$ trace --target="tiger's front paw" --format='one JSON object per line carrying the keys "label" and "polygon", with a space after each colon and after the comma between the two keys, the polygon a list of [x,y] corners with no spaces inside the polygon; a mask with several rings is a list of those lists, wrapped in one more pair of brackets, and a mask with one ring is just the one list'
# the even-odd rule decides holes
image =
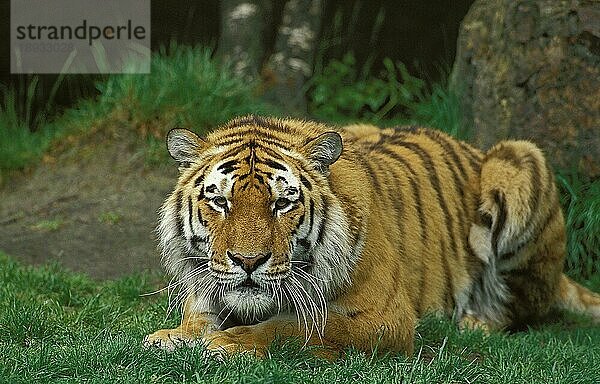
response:
{"label": "tiger's front paw", "polygon": [[224,331],[218,331],[210,334],[210,335],[203,338],[206,348],[211,352],[222,357],[240,353],[247,353],[259,357],[264,357],[264,348],[259,348],[250,340],[248,340],[238,337],[230,332]]}
{"label": "tiger's front paw", "polygon": [[193,336],[180,331],[179,329],[163,329],[165,330],[160,330],[146,336],[143,341],[143,346],[147,348],[154,347],[169,351],[172,351],[179,347],[186,346],[191,347],[195,346],[198,340],[197,338]]}

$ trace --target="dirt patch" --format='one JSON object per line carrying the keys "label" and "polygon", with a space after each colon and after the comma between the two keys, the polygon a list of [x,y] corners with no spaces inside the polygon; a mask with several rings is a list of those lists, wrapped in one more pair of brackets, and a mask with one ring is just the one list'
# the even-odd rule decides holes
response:
{"label": "dirt patch", "polygon": [[34,264],[56,261],[67,268],[75,271],[84,272],[98,279],[113,278],[144,270],[161,271],[160,260],[154,233],[158,208],[175,183],[177,172],[175,164],[162,167],[150,167],[146,165],[136,138],[117,137],[99,144],[88,144],[84,147],[45,162],[29,175],[7,181],[0,191],[0,250],[25,263]]}

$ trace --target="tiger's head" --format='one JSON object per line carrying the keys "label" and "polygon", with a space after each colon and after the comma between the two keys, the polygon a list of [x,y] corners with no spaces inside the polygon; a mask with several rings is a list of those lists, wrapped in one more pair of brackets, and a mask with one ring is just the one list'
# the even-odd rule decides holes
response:
{"label": "tiger's head", "polygon": [[260,321],[287,307],[293,307],[307,317],[316,317],[324,311],[326,296],[346,281],[349,267],[339,260],[349,251],[346,238],[347,221],[335,197],[329,188],[328,175],[330,166],[341,156],[342,140],[340,135],[317,124],[294,121],[247,117],[234,121],[203,138],[186,129],[172,129],[167,136],[167,146],[170,154],[180,165],[180,175],[175,189],[161,209],[158,231],[164,264],[182,290],[180,300],[191,294],[196,295],[198,310],[213,312],[223,319],[231,315],[243,323]]}

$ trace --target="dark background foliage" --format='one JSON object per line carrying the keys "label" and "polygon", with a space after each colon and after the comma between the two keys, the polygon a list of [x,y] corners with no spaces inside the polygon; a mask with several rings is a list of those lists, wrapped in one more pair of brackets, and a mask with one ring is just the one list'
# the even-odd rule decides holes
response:
{"label": "dark background foliage", "polygon": [[[349,52],[353,52],[357,68],[368,68],[369,73],[376,75],[385,70],[383,59],[388,58],[395,62],[404,62],[411,73],[435,82],[443,80],[454,59],[460,22],[468,10],[472,0],[445,1],[441,0],[374,0],[325,0],[321,5],[321,21],[315,51],[316,58],[311,65],[323,65],[333,59],[341,59]],[[219,51],[223,16],[217,0],[197,0],[189,1],[178,0],[174,1],[151,1],[152,20],[151,29],[152,50],[157,51],[175,41],[180,45],[201,45],[211,47]],[[16,89],[20,116],[26,114],[27,90],[33,80],[32,75],[10,75],[10,0],[0,0],[0,60],[0,85]],[[69,106],[82,97],[90,97],[98,94],[94,84],[101,76],[71,75],[64,78],[50,102],[52,109]],[[277,32],[283,16],[285,1],[262,1],[268,11],[259,27],[262,47],[261,61],[265,64],[276,49]],[[58,75],[40,75],[38,80],[32,112],[53,113],[45,110],[52,88],[58,79]],[[32,120],[30,129],[38,129]]]}

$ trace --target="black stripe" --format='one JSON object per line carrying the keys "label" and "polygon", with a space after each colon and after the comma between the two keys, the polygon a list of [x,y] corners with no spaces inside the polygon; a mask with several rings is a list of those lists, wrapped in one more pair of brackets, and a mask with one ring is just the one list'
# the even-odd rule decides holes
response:
{"label": "black stripe", "polygon": [[[403,142],[396,145],[398,145],[412,151],[418,155],[430,175],[430,181],[432,186],[436,193],[436,199],[443,212],[444,220],[447,232],[451,245],[452,250],[454,253],[454,257],[458,257],[459,252],[455,236],[454,220],[453,219],[448,208],[447,203],[443,196],[439,179],[433,162],[430,156],[422,147],[415,143],[409,142]],[[444,259],[448,253],[444,248],[442,256]]]}
{"label": "black stripe", "polygon": [[190,228],[190,232],[193,233],[194,233],[193,228],[193,207],[192,200],[191,196],[188,196],[188,221]]}
{"label": "black stripe", "polygon": [[479,212],[479,217],[480,221],[483,225],[489,229],[491,229],[493,220],[491,215],[487,212]]}
{"label": "black stripe", "polygon": [[416,134],[421,133],[424,129],[418,126],[414,125],[409,125],[411,126],[397,126],[393,127],[395,135],[396,134],[405,134],[409,133],[412,134]]}
{"label": "black stripe", "polygon": [[328,218],[327,216],[329,208],[329,203],[326,197],[324,196],[323,195],[322,217],[318,230],[317,235],[317,242],[318,244],[322,244],[324,237],[325,232],[325,228],[327,224]]}
{"label": "black stripe", "polygon": [[193,246],[197,247],[200,244],[206,243],[207,242],[207,238],[206,237],[202,237],[197,235],[193,235],[190,240]]}
{"label": "black stripe", "polygon": [[194,183],[194,187],[196,188],[200,186],[200,185],[203,181],[204,180],[204,176],[202,173],[201,175],[197,177]]}
{"label": "black stripe", "polygon": [[[523,247],[527,244],[531,244],[536,243],[544,231],[556,217],[561,211],[560,205],[556,199],[556,194],[550,203],[549,203],[551,207],[542,221],[541,219],[537,224],[535,231],[530,238],[525,241],[524,243],[519,245],[516,250],[512,252],[505,255],[500,255],[500,259],[508,259],[512,257]],[[534,223],[530,223],[530,225],[535,225]]]}
{"label": "black stripe", "polygon": [[205,188],[205,192],[209,193],[213,193],[217,190],[217,186],[214,184],[211,185],[206,187]]}
{"label": "black stripe", "polygon": [[[262,149],[266,149],[265,144],[275,146],[283,149],[290,150],[290,143],[278,139],[272,136],[265,136],[269,132],[262,132],[262,135],[258,136],[254,139],[259,141],[254,145],[260,145]],[[218,146],[227,146],[236,144],[240,144],[241,147],[245,147],[249,145],[243,142],[248,139],[246,138],[242,136],[243,137],[237,137],[227,140],[215,143]]]}
{"label": "black stripe", "polygon": [[[444,267],[447,273],[444,276],[444,281],[446,282],[445,291],[445,298],[447,309],[454,308],[454,280],[452,275],[452,271],[450,268],[450,263],[448,259],[447,255],[443,254],[439,256],[441,256]],[[442,248],[444,249],[446,248],[446,244],[442,240]]]}
{"label": "black stripe", "polygon": [[[454,291],[453,276],[449,261],[447,255],[444,253],[440,255],[441,257],[444,269],[448,272],[444,275],[445,279],[446,299],[446,305],[450,308],[454,307]],[[447,248],[445,243],[442,239],[441,244],[441,248],[443,249]]]}
{"label": "black stripe", "polygon": [[203,219],[203,216],[202,216],[200,207],[198,207],[197,211],[198,215],[198,219],[201,224],[205,227],[207,227],[208,224],[206,220]]}
{"label": "black stripe", "polygon": [[[459,232],[460,239],[468,237],[465,227],[465,223],[469,223],[472,219],[472,215],[467,214],[470,212],[467,196],[465,196],[467,175],[458,155],[452,144],[446,136],[437,131],[427,130],[423,130],[427,137],[442,147],[445,153],[449,154],[451,158],[450,163],[444,156],[444,162],[452,174],[456,192],[459,199],[456,205],[458,218],[457,225]],[[468,254],[468,246],[467,241],[463,241],[463,245],[464,255]]]}
{"label": "black stripe", "polygon": [[[449,154],[452,159],[452,164],[449,163],[444,155],[443,159],[444,163],[451,172],[455,187],[455,191],[461,196],[463,203],[467,203],[464,198],[465,180],[466,176],[465,171],[456,152],[451,145],[442,135],[437,132],[434,132],[430,130],[423,130],[422,132],[431,140],[437,144],[442,148],[444,153]],[[454,169],[459,168],[459,173]],[[460,174],[463,177],[459,177]]]}
{"label": "black stripe", "polygon": [[475,172],[475,173],[479,173],[480,165],[481,167],[482,157],[483,157],[481,153],[476,152],[476,150],[468,144],[462,141],[457,141],[459,145],[464,152],[469,162],[470,166]]}
{"label": "black stripe", "polygon": [[286,171],[287,169],[286,167],[282,165],[275,161],[268,159],[261,161],[262,162],[268,166],[274,169],[276,169]]}
{"label": "black stripe", "polygon": [[303,185],[310,191],[312,191],[312,184],[306,179],[304,175],[300,175],[300,179]]}
{"label": "black stripe", "polygon": [[376,174],[373,170],[373,169],[370,163],[369,164],[369,159],[363,159],[362,163],[364,167],[365,167],[367,172],[366,173],[369,178],[370,178],[373,185],[375,189],[375,192],[379,195],[387,195],[386,192],[382,188],[381,184],[380,184]]}
{"label": "black stripe", "polygon": [[181,237],[182,235],[183,237],[184,229],[183,222],[182,220],[181,213],[183,194],[181,190],[177,192],[176,197],[176,204],[175,208],[176,214],[176,219],[177,235]]}
{"label": "black stripe", "polygon": [[487,156],[486,161],[490,158],[495,158],[509,163],[516,168],[521,169],[522,165],[520,161],[520,156],[516,152],[512,145],[502,144]]}
{"label": "black stripe", "polygon": [[560,205],[557,203],[555,203],[548,213],[546,218],[544,219],[542,224],[539,227],[536,233],[529,241],[530,242],[536,242],[543,231],[549,226],[551,222],[561,211]]}
{"label": "black stripe", "polygon": [[[215,155],[222,159],[226,159],[232,156],[237,156],[239,152],[246,149],[247,148],[247,144],[243,144],[238,146],[234,146],[231,148],[222,153]],[[216,146],[220,146],[222,145],[218,145]]]}
{"label": "black stripe", "polygon": [[454,163],[457,167],[460,175],[464,175],[465,179],[467,174],[465,169],[456,150],[448,138],[448,137],[437,131],[427,130],[422,131],[432,140],[442,146],[446,153],[447,153],[451,156]]}
{"label": "black stripe", "polygon": [[246,137],[237,133],[235,133],[235,137],[225,137],[221,139],[221,140],[215,143],[215,146],[229,146],[237,144],[241,147],[245,147],[244,141],[246,140]]}
{"label": "black stripe", "polygon": [[498,208],[498,215],[494,229],[492,235],[492,246],[494,253],[495,257],[499,257],[498,246],[499,236],[505,224],[507,217],[507,211],[506,211],[504,195],[498,190],[493,190],[493,196],[494,200]]}
{"label": "black stripe", "polygon": [[238,162],[238,161],[234,159],[235,160],[230,160],[226,162],[225,162],[218,167],[217,170],[221,171],[225,174],[228,174],[232,172],[237,168],[236,166]]}
{"label": "black stripe", "polygon": [[271,129],[280,129],[284,127],[281,124],[276,122],[272,122],[260,116],[251,115],[251,116],[244,117],[238,120],[234,121],[232,125],[228,128],[232,128],[245,126],[252,125],[264,128]]}
{"label": "black stripe", "polygon": [[309,230],[307,233],[307,237],[309,237],[312,232],[314,223],[314,218],[315,212],[314,201],[311,197],[310,201],[309,214]]}
{"label": "black stripe", "polygon": [[263,177],[265,177],[270,180],[274,180],[273,179],[274,174],[270,172],[257,169],[255,171],[256,174],[260,173]]}
{"label": "black stripe", "polygon": [[305,213],[302,213],[296,226],[295,230],[294,231],[294,235],[298,229],[302,224],[304,221],[305,217]]}
{"label": "black stripe", "polygon": [[[397,222],[398,229],[403,229],[400,231],[404,234],[403,222],[402,218],[404,215],[405,210],[404,207],[405,203],[401,188],[394,188],[396,195],[391,200],[393,207],[398,219]],[[392,176],[392,180],[396,178],[398,175],[384,165],[383,167],[379,167],[380,173],[386,173],[389,179],[390,174]],[[384,155],[382,153],[374,152],[373,153],[377,154]]]}
{"label": "black stripe", "polygon": [[256,153],[256,147],[255,142],[256,141],[252,140],[248,143],[249,150],[250,148],[248,160],[247,161],[249,164],[250,169],[250,173],[253,173],[255,169]]}
{"label": "black stripe", "polygon": [[531,164],[531,170],[532,174],[531,179],[531,194],[529,204],[531,208],[531,212],[533,216],[538,212],[539,208],[540,201],[541,187],[541,171],[539,167],[538,161],[531,154],[526,156],[527,161]]}
{"label": "black stripe", "polygon": [[420,237],[423,242],[426,236],[426,231],[425,226],[426,224],[426,220],[422,205],[422,197],[421,190],[415,179],[416,173],[414,169],[411,164],[406,161],[403,157],[388,148],[380,148],[379,151],[382,154],[392,157],[396,161],[400,162],[403,168],[408,170],[410,174],[409,173],[408,177],[411,187],[411,191],[413,198],[415,202],[415,206],[418,214],[420,230]]}
{"label": "black stripe", "polygon": [[301,246],[307,250],[307,251],[310,250],[311,246],[311,244],[310,242],[307,238],[297,239],[297,244]]}
{"label": "black stripe", "polygon": [[286,161],[283,156],[276,151],[271,149],[271,148],[261,145],[260,144],[262,143],[258,143],[258,145],[259,149],[265,152],[270,156],[284,162],[286,162]]}
{"label": "black stripe", "polygon": [[255,172],[253,176],[254,176],[254,179],[258,181],[258,182],[262,184],[266,184],[265,181],[264,177],[257,172]]}
{"label": "black stripe", "polygon": [[[406,239],[406,223],[404,220],[406,202],[405,197],[401,188],[394,188],[395,192],[394,196],[391,200],[393,209],[396,215],[396,226],[398,230],[398,237],[395,242],[398,259],[394,260],[396,276],[400,275],[399,270],[402,265],[402,259],[404,258],[406,251],[405,243]],[[394,172],[392,167],[386,167],[385,164],[380,163],[381,165],[378,170],[387,174],[388,178],[395,179],[399,176],[398,173]],[[384,308],[390,308],[387,304]],[[423,258],[420,259],[423,263]],[[395,296],[395,294],[390,296]]]}
{"label": "black stripe", "polygon": [[[189,172],[189,174],[183,179],[178,182],[179,185],[184,185],[188,184],[193,177],[197,175],[197,172]],[[189,168],[189,163],[188,165],[184,167],[187,168]],[[181,166],[181,163],[180,164]]]}

